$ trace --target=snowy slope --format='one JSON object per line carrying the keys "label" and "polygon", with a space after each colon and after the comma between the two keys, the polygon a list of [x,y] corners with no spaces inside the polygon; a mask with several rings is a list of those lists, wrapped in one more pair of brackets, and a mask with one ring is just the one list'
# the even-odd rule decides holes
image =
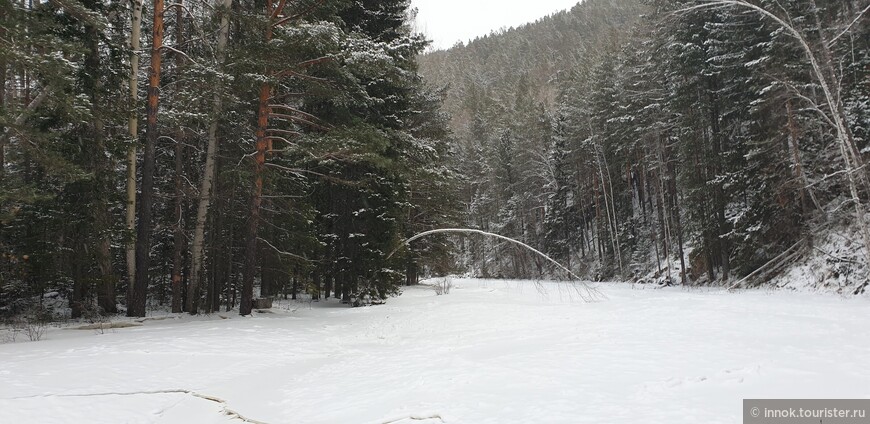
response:
{"label": "snowy slope", "polygon": [[270,423],[714,423],[740,423],[742,398],[870,397],[870,332],[866,331],[870,299],[793,293],[664,290],[635,290],[629,285],[602,285],[606,299],[588,305],[564,285],[546,284],[541,291],[531,283],[457,279],[457,287],[444,297],[425,287],[414,287],[382,306],[351,309],[331,303],[292,304],[293,309],[247,318],[228,315],[228,319],[148,321],[143,327],[119,329],[101,335],[92,331],[52,330],[44,341],[0,345],[0,423],[224,423],[241,421],[224,413],[231,410],[251,420]]}
{"label": "snowy slope", "polygon": [[781,288],[790,290],[838,293],[848,295],[855,294],[870,295],[870,290],[866,289],[869,272],[866,252],[861,242],[861,235],[856,225],[840,225],[814,235],[814,246],[781,274],[766,283],[771,287]]}

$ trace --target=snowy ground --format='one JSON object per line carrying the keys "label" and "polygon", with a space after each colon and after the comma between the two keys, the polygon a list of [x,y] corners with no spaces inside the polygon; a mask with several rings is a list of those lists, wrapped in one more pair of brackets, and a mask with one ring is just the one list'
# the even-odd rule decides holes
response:
{"label": "snowy ground", "polygon": [[870,333],[867,328],[870,299],[794,293],[698,291],[675,289],[634,289],[629,285],[601,285],[606,299],[588,305],[566,287],[547,284],[543,293],[533,283],[460,280],[449,295],[437,297],[429,287],[414,287],[382,306],[351,309],[331,303],[301,303],[250,318],[237,317],[148,321],[142,326],[98,333],[92,330],[51,330],[43,341],[0,344],[0,423],[242,423],[232,412],[258,423],[308,423],[740,423],[743,398],[870,398]]}

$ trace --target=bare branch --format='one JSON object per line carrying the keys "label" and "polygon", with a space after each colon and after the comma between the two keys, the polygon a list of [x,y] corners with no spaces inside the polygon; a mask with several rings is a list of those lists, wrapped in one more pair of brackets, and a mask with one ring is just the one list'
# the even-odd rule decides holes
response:
{"label": "bare branch", "polygon": [[289,252],[283,251],[273,245],[266,240],[260,237],[257,237],[257,240],[264,243],[272,249],[277,253],[281,255],[290,257],[308,262],[311,262],[311,260],[303,256],[297,255]]}
{"label": "bare branch", "polygon": [[185,53],[177,49],[167,45],[163,45],[162,44],[161,49],[165,49],[181,55],[185,57],[188,60],[196,65],[201,67],[203,65],[201,65],[190,57]]}
{"label": "bare branch", "polygon": [[828,42],[828,47],[832,47],[838,39],[850,31],[853,26],[862,18],[863,18],[864,14],[870,11],[870,4],[864,9],[863,9],[849,25],[842,31]]}
{"label": "bare branch", "polygon": [[280,0],[279,3],[275,9],[270,17],[270,19],[274,19],[278,17],[283,11],[286,5],[286,0]]}

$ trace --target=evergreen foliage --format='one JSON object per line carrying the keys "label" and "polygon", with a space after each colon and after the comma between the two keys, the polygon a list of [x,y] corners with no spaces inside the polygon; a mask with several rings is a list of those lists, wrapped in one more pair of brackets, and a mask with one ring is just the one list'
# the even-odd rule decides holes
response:
{"label": "evergreen foliage", "polygon": [[[422,57],[422,71],[432,84],[451,88],[445,104],[461,151],[456,168],[466,170],[468,189],[462,193],[468,227],[494,230],[547,251],[590,279],[655,280],[662,283],[719,284],[747,276],[805,239],[810,247],[813,233],[843,218],[860,228],[866,216],[856,218],[834,127],[820,84],[801,45],[780,23],[746,6],[706,7],[701,2],[680,0],[586,1],[564,12]],[[749,2],[790,23],[808,42],[830,81],[837,81],[854,151],[865,151],[867,144],[868,63],[870,26],[861,1],[790,0],[785,2],[754,0]],[[481,244],[466,245],[471,262],[490,266],[473,270],[478,275],[534,276],[536,272],[520,255]],[[868,198],[866,183],[858,195],[865,204]],[[866,181],[866,169],[855,176]],[[528,113],[539,107],[543,114]]]}
{"label": "evergreen foliage", "polygon": [[[125,3],[109,0],[10,2],[0,1],[0,100],[0,170],[0,312],[7,317],[55,292],[72,309],[56,311],[76,318],[86,311],[117,312],[117,305],[135,315],[171,303],[173,310],[195,313],[236,307],[254,291],[243,284],[252,222],[255,228],[253,275],[260,296],[332,295],[357,304],[379,301],[397,293],[401,284],[417,282],[417,273],[449,270],[448,240],[430,240],[387,261],[386,255],[411,233],[447,225],[455,219],[455,174],[448,166],[447,119],[440,109],[441,95],[424,87],[415,62],[427,42],[409,29],[409,1],[343,1],[233,2],[229,11],[217,4],[183,2],[169,6],[162,15],[164,33],[155,144],[150,265],[144,272],[147,297],[129,302],[122,247],[134,236],[123,225],[126,150],[131,143],[126,122],[132,113],[144,118],[148,66],[139,70],[139,91],[134,105],[124,87],[130,75],[130,54],[149,55],[128,50],[131,12]],[[205,260],[195,282],[190,282],[193,235],[201,196],[209,198],[202,247]],[[254,168],[259,94],[265,85],[268,115],[262,168]],[[204,173],[209,127],[216,121],[216,174],[209,193],[199,193]],[[229,13],[229,30],[225,53],[218,52],[220,20]],[[156,21],[151,7],[145,6],[141,33],[150,35]],[[255,216],[251,204],[254,181],[262,184]],[[143,36],[143,47],[153,40]]]}

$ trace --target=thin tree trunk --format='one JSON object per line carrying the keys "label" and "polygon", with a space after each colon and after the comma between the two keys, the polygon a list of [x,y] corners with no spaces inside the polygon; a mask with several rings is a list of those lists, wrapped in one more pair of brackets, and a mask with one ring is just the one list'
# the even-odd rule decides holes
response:
{"label": "thin tree trunk", "polygon": [[683,248],[683,232],[680,214],[680,209],[676,181],[676,167],[670,156],[670,151],[667,142],[667,138],[664,139],[663,154],[668,177],[668,182],[667,186],[669,193],[669,202],[671,214],[671,219],[674,224],[674,231],[677,237],[677,252],[679,255],[680,263],[681,285],[687,285],[687,278],[685,260],[685,254]]}
{"label": "thin tree trunk", "polygon": [[136,223],[136,179],[138,132],[138,86],[139,56],[141,32],[141,21],[143,4],[141,0],[132,0],[133,10],[131,21],[131,30],[130,41],[131,55],[130,59],[131,67],[129,86],[132,109],[128,122],[128,129],[130,137],[130,144],[127,154],[126,203],[126,213],[125,222],[128,233],[129,240],[125,248],[128,282],[127,297],[128,301],[133,298],[133,290],[136,274],[135,240],[133,236]]}
{"label": "thin tree trunk", "polygon": [[[280,258],[273,248],[265,246],[265,244],[258,244],[258,256],[262,264],[260,271],[260,292],[259,297],[270,297],[278,292],[278,289],[284,280],[284,271],[279,271],[276,267],[280,260]],[[273,217],[268,210],[274,207],[269,200],[266,200],[266,211],[261,212],[261,219],[265,222],[271,222]],[[274,226],[267,225],[263,235],[266,240],[273,240]]]}
{"label": "thin tree trunk", "polygon": [[601,238],[601,229],[603,225],[602,221],[601,206],[601,199],[599,179],[598,175],[593,175],[593,191],[595,207],[596,223],[594,230],[595,232],[596,249],[599,259],[603,260],[604,257],[603,242]]}
{"label": "thin tree trunk", "polygon": [[[613,237],[613,242],[620,272],[623,273],[623,265],[621,247],[619,240],[619,223],[615,206],[613,187],[613,183],[609,169],[609,166],[602,147],[601,155],[601,159],[604,165],[604,169],[606,173],[609,192],[610,212],[612,215]],[[608,196],[605,196],[605,201],[608,201]]]}
{"label": "thin tree trunk", "polygon": [[299,272],[299,268],[297,265],[294,269],[294,270],[292,278],[291,297],[292,301],[297,299],[298,286]]}
{"label": "thin tree trunk", "polygon": [[799,190],[801,205],[801,210],[805,216],[809,213],[810,201],[817,210],[822,210],[821,206],[814,193],[810,185],[803,168],[799,145],[799,136],[797,126],[794,119],[793,110],[790,100],[786,100],[786,108],[788,121],[787,125],[788,133],[788,145],[793,163],[795,175],[801,186]]}
{"label": "thin tree trunk", "polygon": [[[220,276],[222,271],[219,260],[221,252],[220,232],[224,225],[223,216],[217,204],[215,204],[213,213],[209,215],[210,226],[209,249],[211,261],[211,265],[209,268],[209,274],[207,294],[207,305],[206,312],[211,313],[219,311],[220,305],[220,298],[222,287]],[[212,189],[217,191],[217,186]]]}
{"label": "thin tree trunk", "polygon": [[814,57],[812,51],[803,38],[799,37],[813,65],[826,97],[827,103],[837,130],[841,153],[846,167],[847,180],[855,210],[856,220],[861,231],[865,250],[865,256],[870,260],[870,232],[866,220],[866,211],[860,197],[855,175],[856,173],[866,188],[870,189],[870,180],[868,180],[868,170],[863,169],[864,161],[861,153],[854,141],[854,137],[848,124],[849,120],[844,108],[839,87],[835,93],[832,88],[838,87],[836,73],[833,67],[833,60],[823,28],[819,27],[821,21],[818,15],[818,9],[815,0],[810,0],[812,6],[819,37],[819,42],[822,55],[821,65]]}
{"label": "thin tree trunk", "polygon": [[231,290],[231,294],[228,297],[230,300],[225,311],[229,312],[235,307],[237,299],[238,291],[237,285],[238,281],[234,279],[228,290]]}
{"label": "thin tree trunk", "polygon": [[[174,199],[173,248],[171,287],[172,298],[171,305],[171,309],[173,313],[182,313],[183,280],[182,282],[183,260],[183,252],[185,248],[184,219],[183,212],[183,159],[184,153],[182,140],[177,138],[175,147],[174,170]],[[187,300],[190,305],[193,296],[189,294]],[[195,309],[188,309],[193,314],[197,313]]]}
{"label": "thin tree trunk", "polygon": [[[652,184],[652,178],[646,177],[647,191],[653,191],[647,197],[647,201],[650,202],[649,211],[651,215],[657,216],[659,225],[660,225],[663,219],[664,213],[661,203],[657,198],[656,203],[657,207],[653,210],[652,205],[652,198],[655,197],[655,191],[648,186]],[[657,272],[661,272],[661,255],[659,249],[659,238],[658,231],[650,221],[652,240],[655,247],[656,265]],[[657,179],[661,179],[660,173],[653,173],[653,176]],[[644,202],[644,209],[646,210],[646,202]],[[665,240],[663,240],[662,242],[664,247]]]}
{"label": "thin tree trunk", "polygon": [[[608,169],[606,179],[605,174],[605,169],[606,163],[603,156],[604,152],[596,143],[594,147],[596,151],[596,160],[598,163],[598,169],[602,185],[601,190],[604,196],[605,210],[607,217],[608,228],[610,235],[611,246],[617,259],[618,269],[622,273],[622,265],[620,249],[619,247],[617,230],[615,219],[615,210],[611,211],[613,191],[612,190],[612,183],[608,184],[610,181]],[[608,189],[607,185],[610,185],[609,191],[611,195],[608,195]]]}
{"label": "thin tree trunk", "polygon": [[[232,248],[235,242],[235,228],[231,223],[228,227],[228,233],[224,249],[225,261],[226,267],[222,283],[226,293],[227,305],[227,312],[231,311],[230,302],[231,295],[233,306],[235,302],[235,294],[230,292],[231,289],[234,290],[233,271],[234,273],[234,257]],[[228,200],[221,203],[232,204],[235,196],[235,192],[233,189],[232,194]],[[221,214],[226,213],[226,208],[222,208]]]}
{"label": "thin tree trunk", "polygon": [[91,153],[91,168],[94,175],[94,202],[92,210],[93,228],[96,235],[94,258],[100,272],[100,277],[97,284],[97,297],[98,305],[104,313],[117,313],[115,297],[115,276],[112,269],[109,233],[110,223],[108,215],[109,207],[108,194],[111,187],[112,166],[106,155],[105,138],[105,126],[102,117],[103,113],[101,99],[102,84],[100,73],[100,36],[99,31],[95,26],[88,24],[86,28],[89,47],[85,60],[85,68],[88,72],[85,81],[85,89],[90,94],[92,118],[91,133],[94,142],[87,148]]}
{"label": "thin tree trunk", "polygon": [[128,303],[128,316],[145,316],[145,311],[150,261],[150,241],[152,229],[152,216],[154,185],[155,161],[155,148],[158,135],[157,121],[161,64],[161,52],[163,37],[164,0],[154,0],[154,19],[149,80],[147,110],[146,143],[144,153],[142,171],[142,181],[137,230],[136,251],[136,275],[132,299]]}
{"label": "thin tree trunk", "polygon": [[246,234],[244,276],[240,304],[240,314],[244,316],[251,313],[253,294],[253,282],[257,266],[257,242],[262,199],[263,181],[262,172],[265,162],[265,154],[267,146],[266,133],[268,122],[268,101],[271,94],[271,87],[267,82],[261,85],[259,100],[258,125],[256,133],[256,152],[254,158],[254,183],[251,198],[250,215]]}
{"label": "thin tree trunk", "polygon": [[[36,103],[40,96],[39,96],[31,102],[31,75],[30,68],[26,66],[22,66],[21,71],[23,82],[23,86],[21,89],[23,92],[24,105],[29,105]],[[24,170],[24,181],[27,185],[31,183],[32,175],[32,164],[29,150],[23,150]],[[21,0],[21,5],[29,10],[33,8],[32,2],[26,2],[25,0]],[[22,125],[28,114],[22,112],[19,116],[20,120]],[[29,52],[33,52],[33,47],[29,42],[26,50]],[[28,107],[29,111],[35,110],[35,108]],[[48,91],[44,89],[41,94],[44,94]],[[21,125],[16,122],[16,126]]]}
{"label": "thin tree trunk", "polygon": [[[842,135],[849,147],[849,151],[853,157],[857,169],[861,169],[864,164],[863,156],[854,139],[854,136],[848,124],[848,118],[846,115],[836,71],[833,65],[834,62],[832,54],[828,45],[828,39],[825,34],[823,24],[818,12],[818,7],[815,0],[811,0],[816,29],[819,36],[819,49],[821,53],[821,66],[829,79],[830,83],[829,87],[835,87],[837,90],[832,93],[834,101],[834,105],[830,105],[833,114],[837,115],[843,124],[841,129]],[[869,170],[862,170],[860,174],[866,189],[870,189],[870,183],[867,176]]]}
{"label": "thin tree trunk", "polygon": [[[258,118],[256,132],[256,151],[254,157],[254,178],[253,191],[251,196],[250,213],[246,237],[244,271],[240,304],[240,316],[251,315],[253,295],[253,282],[257,266],[257,242],[262,198],[263,180],[262,173],[265,162],[265,155],[268,145],[267,134],[268,122],[270,110],[268,105],[272,89],[270,83],[264,81],[260,88],[258,107]],[[266,43],[270,42],[272,38],[272,19],[274,11],[273,0],[266,0],[266,15],[268,20],[264,36]]]}
{"label": "thin tree trunk", "polygon": [[83,282],[84,276],[82,270],[82,264],[88,262],[80,257],[87,251],[87,245],[82,245],[80,251],[73,254],[73,286],[71,296],[69,302],[71,313],[70,317],[73,319],[81,318],[83,311],[83,303],[85,286]]}
{"label": "thin tree trunk", "polygon": [[[184,201],[183,188],[184,130],[179,127],[176,132],[174,166],[174,190],[175,210],[173,240],[173,259],[171,283],[172,299],[171,309],[173,313],[181,313],[183,302],[183,287],[184,251],[186,247],[186,238],[184,232]],[[178,0],[176,8],[175,23],[175,41],[176,49],[183,49],[184,39],[183,9],[181,6],[184,0]],[[180,75],[183,73],[184,57],[181,53],[175,52],[174,57],[176,68],[176,73]],[[194,315],[196,310],[187,309]],[[187,296],[188,304],[192,296]]]}
{"label": "thin tree trunk", "polygon": [[324,286],[323,284],[324,299],[329,299],[331,294],[332,289],[334,284],[334,274],[331,270],[324,274]]}
{"label": "thin tree trunk", "polygon": [[[191,263],[191,277],[188,291],[193,292],[198,289],[203,260],[203,245],[206,220],[212,199],[212,191],[216,168],[215,163],[218,149],[217,134],[219,120],[223,110],[223,81],[219,78],[215,83],[212,112],[213,116],[209,126],[205,168],[201,184],[192,246]],[[220,72],[224,65],[229,32],[229,14],[232,4],[232,0],[222,0],[222,5],[219,11],[221,17],[217,48],[217,65]],[[196,314],[196,305],[189,305],[188,310]],[[194,297],[189,295],[188,300]]]}
{"label": "thin tree trunk", "polygon": [[[0,116],[5,116],[6,99],[7,65],[5,59],[0,58]],[[6,129],[4,125],[0,124],[0,187],[2,187],[5,176],[5,152],[6,136],[5,138]],[[6,34],[6,28],[0,26],[0,38],[5,38]],[[7,12],[5,8],[1,8],[0,11],[0,20],[2,20]],[[3,232],[3,223],[0,221],[0,232]]]}
{"label": "thin tree trunk", "polygon": [[[798,41],[803,49],[824,94],[827,108],[830,113],[828,117],[834,125],[836,130],[839,150],[844,163],[851,200],[855,209],[856,221],[862,234],[865,251],[865,255],[870,259],[870,230],[866,221],[866,211],[859,194],[855,173],[861,172],[861,178],[867,184],[867,170],[860,170],[863,163],[860,153],[856,151],[848,124],[848,118],[845,113],[839,93],[835,93],[832,89],[837,83],[833,69],[830,51],[825,37],[816,14],[816,25],[819,30],[820,42],[825,62],[821,64],[804,36],[793,25],[760,6],[741,0],[716,0],[697,6],[690,7],[686,10],[727,5],[740,7],[753,10],[777,22]],[[814,12],[818,9],[815,2],[811,0]]]}
{"label": "thin tree trunk", "polygon": [[[672,275],[671,276],[672,265],[671,250],[670,245],[672,238],[670,227],[669,219],[665,218],[670,214],[666,215],[663,210],[660,214],[660,219],[662,220],[663,228],[663,232],[662,236],[664,243],[663,242],[664,253],[667,264],[668,285],[673,284]],[[660,175],[659,177],[659,185],[658,190],[660,194],[659,201],[664,208],[666,204],[665,199],[665,185]],[[662,168],[664,165],[662,160],[662,162]]]}
{"label": "thin tree trunk", "polygon": [[711,169],[708,177],[720,182],[715,183],[713,207],[714,207],[713,216],[716,228],[715,239],[713,246],[715,246],[715,255],[720,261],[723,282],[728,282],[730,270],[730,244],[725,235],[728,233],[725,212],[727,201],[723,185],[719,177],[722,165],[725,160],[723,153],[722,136],[721,134],[718,91],[719,87],[718,81],[711,76],[708,80],[709,88],[708,94],[710,105],[710,142],[712,153]]}
{"label": "thin tree trunk", "polygon": [[109,212],[110,205],[107,196],[113,186],[110,182],[112,167],[106,156],[106,149],[104,141],[104,124],[98,113],[94,117],[95,164],[95,169],[97,188],[96,203],[93,211],[94,227],[98,234],[95,249],[95,259],[100,272],[99,287],[97,291],[98,304],[104,313],[117,313],[116,296],[116,277],[112,266],[111,245],[109,234],[110,225]]}
{"label": "thin tree trunk", "polygon": [[[711,231],[708,225],[700,230],[702,238],[701,250],[703,251],[706,263],[706,267],[709,283],[712,283],[715,279],[714,263],[711,248]],[[692,158],[696,181],[705,181],[705,169],[701,164],[702,162],[699,157],[699,153],[695,152]],[[699,214],[703,217],[708,217],[708,206],[707,202],[699,202],[701,210]],[[706,131],[702,131],[704,139],[704,146],[709,144]]]}
{"label": "thin tree trunk", "polygon": [[[5,59],[0,58],[0,116],[5,115],[6,95],[7,65]],[[6,130],[5,126],[0,125],[0,183],[2,183],[5,175],[5,137],[2,137]],[[3,19],[7,13],[5,8],[0,8],[0,19]],[[5,38],[6,32],[6,28],[0,27],[0,38]]]}

